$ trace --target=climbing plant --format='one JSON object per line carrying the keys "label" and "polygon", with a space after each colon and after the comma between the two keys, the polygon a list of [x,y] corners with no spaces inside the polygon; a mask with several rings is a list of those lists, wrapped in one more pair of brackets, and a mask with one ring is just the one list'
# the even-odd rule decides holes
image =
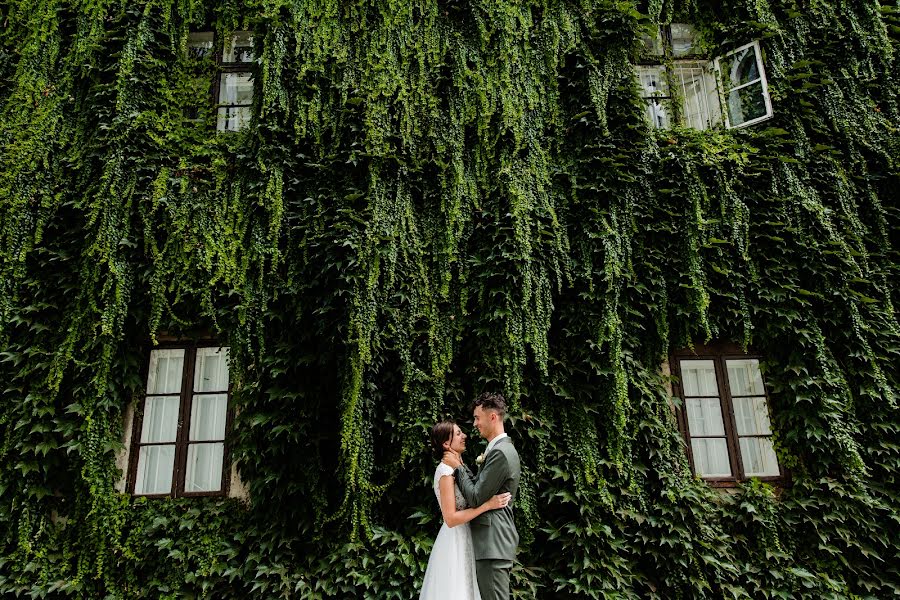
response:
{"label": "climbing plant", "polygon": [[[898,282],[900,277],[899,11],[879,2],[526,0],[343,0],[140,0],[12,0],[0,5],[0,498],[0,592],[29,598],[289,598],[415,598],[440,517],[430,489],[433,464],[425,446],[430,425],[445,415],[465,420],[470,401],[484,389],[501,390],[511,402],[508,428],[523,458],[523,478],[515,509],[522,541],[513,576],[515,598],[884,598],[900,593],[900,455]],[[229,345],[236,414],[228,444],[250,498],[134,499],[117,488],[126,410],[141,398],[148,354],[163,335],[189,339],[203,333]],[[763,355],[779,463],[791,473],[784,487],[750,481],[724,494],[691,475],[662,364],[669,352],[717,340],[733,342]],[[693,23],[711,57],[760,39],[775,116],[745,129],[650,129],[633,71],[644,33],[670,22]],[[218,66],[187,51],[191,31],[215,31],[217,52],[233,31],[254,32],[254,98],[250,125],[238,132],[218,132],[211,94]]]}

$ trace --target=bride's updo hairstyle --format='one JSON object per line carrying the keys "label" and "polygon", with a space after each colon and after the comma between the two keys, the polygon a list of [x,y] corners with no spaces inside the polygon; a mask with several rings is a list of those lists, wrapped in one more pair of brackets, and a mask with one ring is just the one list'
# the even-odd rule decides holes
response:
{"label": "bride's updo hairstyle", "polygon": [[443,420],[434,425],[431,432],[431,443],[432,449],[435,459],[439,460],[443,457],[445,450],[443,444],[451,439],[454,431],[455,423],[450,420]]}

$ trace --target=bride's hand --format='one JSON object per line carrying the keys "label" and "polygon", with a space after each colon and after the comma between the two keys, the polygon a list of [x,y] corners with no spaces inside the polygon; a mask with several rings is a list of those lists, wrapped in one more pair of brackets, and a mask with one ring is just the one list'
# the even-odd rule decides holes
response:
{"label": "bride's hand", "polygon": [[488,505],[488,510],[494,510],[506,507],[509,503],[511,499],[511,493],[502,493],[494,496],[485,503]]}

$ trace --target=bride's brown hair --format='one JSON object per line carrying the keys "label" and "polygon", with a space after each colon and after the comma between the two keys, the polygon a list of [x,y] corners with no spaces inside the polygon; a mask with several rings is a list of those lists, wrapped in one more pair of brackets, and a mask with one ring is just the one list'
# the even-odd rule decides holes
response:
{"label": "bride's brown hair", "polygon": [[455,422],[448,420],[443,420],[434,425],[431,432],[431,445],[434,456],[438,461],[443,457],[445,450],[443,444],[452,438],[454,432]]}

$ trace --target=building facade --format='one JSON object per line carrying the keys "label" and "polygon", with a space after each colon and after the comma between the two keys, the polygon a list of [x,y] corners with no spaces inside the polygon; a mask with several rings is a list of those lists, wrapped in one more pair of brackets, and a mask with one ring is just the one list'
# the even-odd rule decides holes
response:
{"label": "building facade", "polygon": [[[449,416],[470,430],[470,403],[482,390],[501,391],[512,405],[506,426],[522,457],[523,477],[514,511],[522,540],[512,579],[515,598],[887,598],[900,592],[900,454],[898,281],[900,236],[900,106],[897,95],[900,12],[877,3],[708,2],[519,2],[153,1],[131,4],[44,0],[0,6],[0,148],[0,592],[50,598],[415,598],[441,517],[430,488],[434,465],[425,443],[432,423]],[[473,435],[469,462],[483,449]]]}

